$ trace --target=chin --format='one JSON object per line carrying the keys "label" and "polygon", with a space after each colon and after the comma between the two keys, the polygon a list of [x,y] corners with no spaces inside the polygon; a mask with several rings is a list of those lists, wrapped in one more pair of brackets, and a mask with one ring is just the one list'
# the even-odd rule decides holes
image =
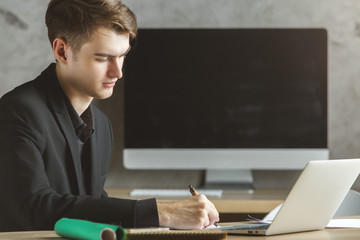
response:
{"label": "chin", "polygon": [[109,90],[108,92],[101,94],[97,94],[99,95],[94,96],[94,98],[99,99],[106,99],[111,97],[113,93],[113,91],[110,92]]}
{"label": "chin", "polygon": [[93,98],[101,100],[109,98],[113,95],[108,95],[106,96],[102,96],[95,97]]}

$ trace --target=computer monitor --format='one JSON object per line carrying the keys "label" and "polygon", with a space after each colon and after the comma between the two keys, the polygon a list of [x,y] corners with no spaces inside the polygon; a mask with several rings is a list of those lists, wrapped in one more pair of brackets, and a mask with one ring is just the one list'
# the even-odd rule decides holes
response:
{"label": "computer monitor", "polygon": [[327,144],[327,32],[323,29],[140,29],[136,45],[127,57],[124,66],[125,92],[125,133],[124,166],[129,169],[207,169],[206,181],[208,185],[225,184],[234,184],[238,187],[241,182],[252,183],[251,169],[302,169],[309,160],[328,159],[329,155]]}

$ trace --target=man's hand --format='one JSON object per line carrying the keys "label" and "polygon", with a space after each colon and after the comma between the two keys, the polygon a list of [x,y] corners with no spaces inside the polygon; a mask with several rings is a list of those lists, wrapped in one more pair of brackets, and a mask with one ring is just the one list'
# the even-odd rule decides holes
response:
{"label": "man's hand", "polygon": [[157,202],[158,211],[159,217],[159,223],[161,227],[168,227],[172,229],[201,229],[208,226],[213,225],[214,223],[219,221],[219,214],[214,205],[202,194],[200,194],[181,201],[169,202]]}

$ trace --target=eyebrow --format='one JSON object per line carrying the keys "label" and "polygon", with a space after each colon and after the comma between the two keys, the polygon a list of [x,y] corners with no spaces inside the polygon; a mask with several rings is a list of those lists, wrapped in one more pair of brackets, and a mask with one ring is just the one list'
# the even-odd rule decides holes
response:
{"label": "eyebrow", "polygon": [[126,55],[130,52],[131,48],[132,47],[129,47],[126,52],[120,55],[121,56],[110,55],[112,54],[100,53],[96,53],[93,55],[100,57],[112,57],[110,58],[117,57],[121,57]]}

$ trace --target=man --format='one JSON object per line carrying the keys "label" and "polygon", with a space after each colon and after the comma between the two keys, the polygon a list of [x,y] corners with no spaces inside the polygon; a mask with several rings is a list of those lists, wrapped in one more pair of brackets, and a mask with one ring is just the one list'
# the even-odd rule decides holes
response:
{"label": "man", "polygon": [[163,203],[158,202],[154,199],[136,200],[109,198],[103,188],[109,165],[112,146],[112,132],[111,125],[107,117],[91,103],[94,98],[103,99],[111,96],[116,83],[122,76],[122,68],[126,54],[129,53],[131,40],[135,39],[137,28],[135,15],[119,0],[51,0],[46,13],[46,21],[49,38],[56,61],[45,70],[34,80],[20,86],[3,96],[0,101],[0,231],[13,231],[53,229],[55,222],[62,217],[75,218],[117,224],[127,227],[161,226],[180,229],[199,229],[213,224],[219,220],[218,213],[212,203],[202,194],[182,201]]}

